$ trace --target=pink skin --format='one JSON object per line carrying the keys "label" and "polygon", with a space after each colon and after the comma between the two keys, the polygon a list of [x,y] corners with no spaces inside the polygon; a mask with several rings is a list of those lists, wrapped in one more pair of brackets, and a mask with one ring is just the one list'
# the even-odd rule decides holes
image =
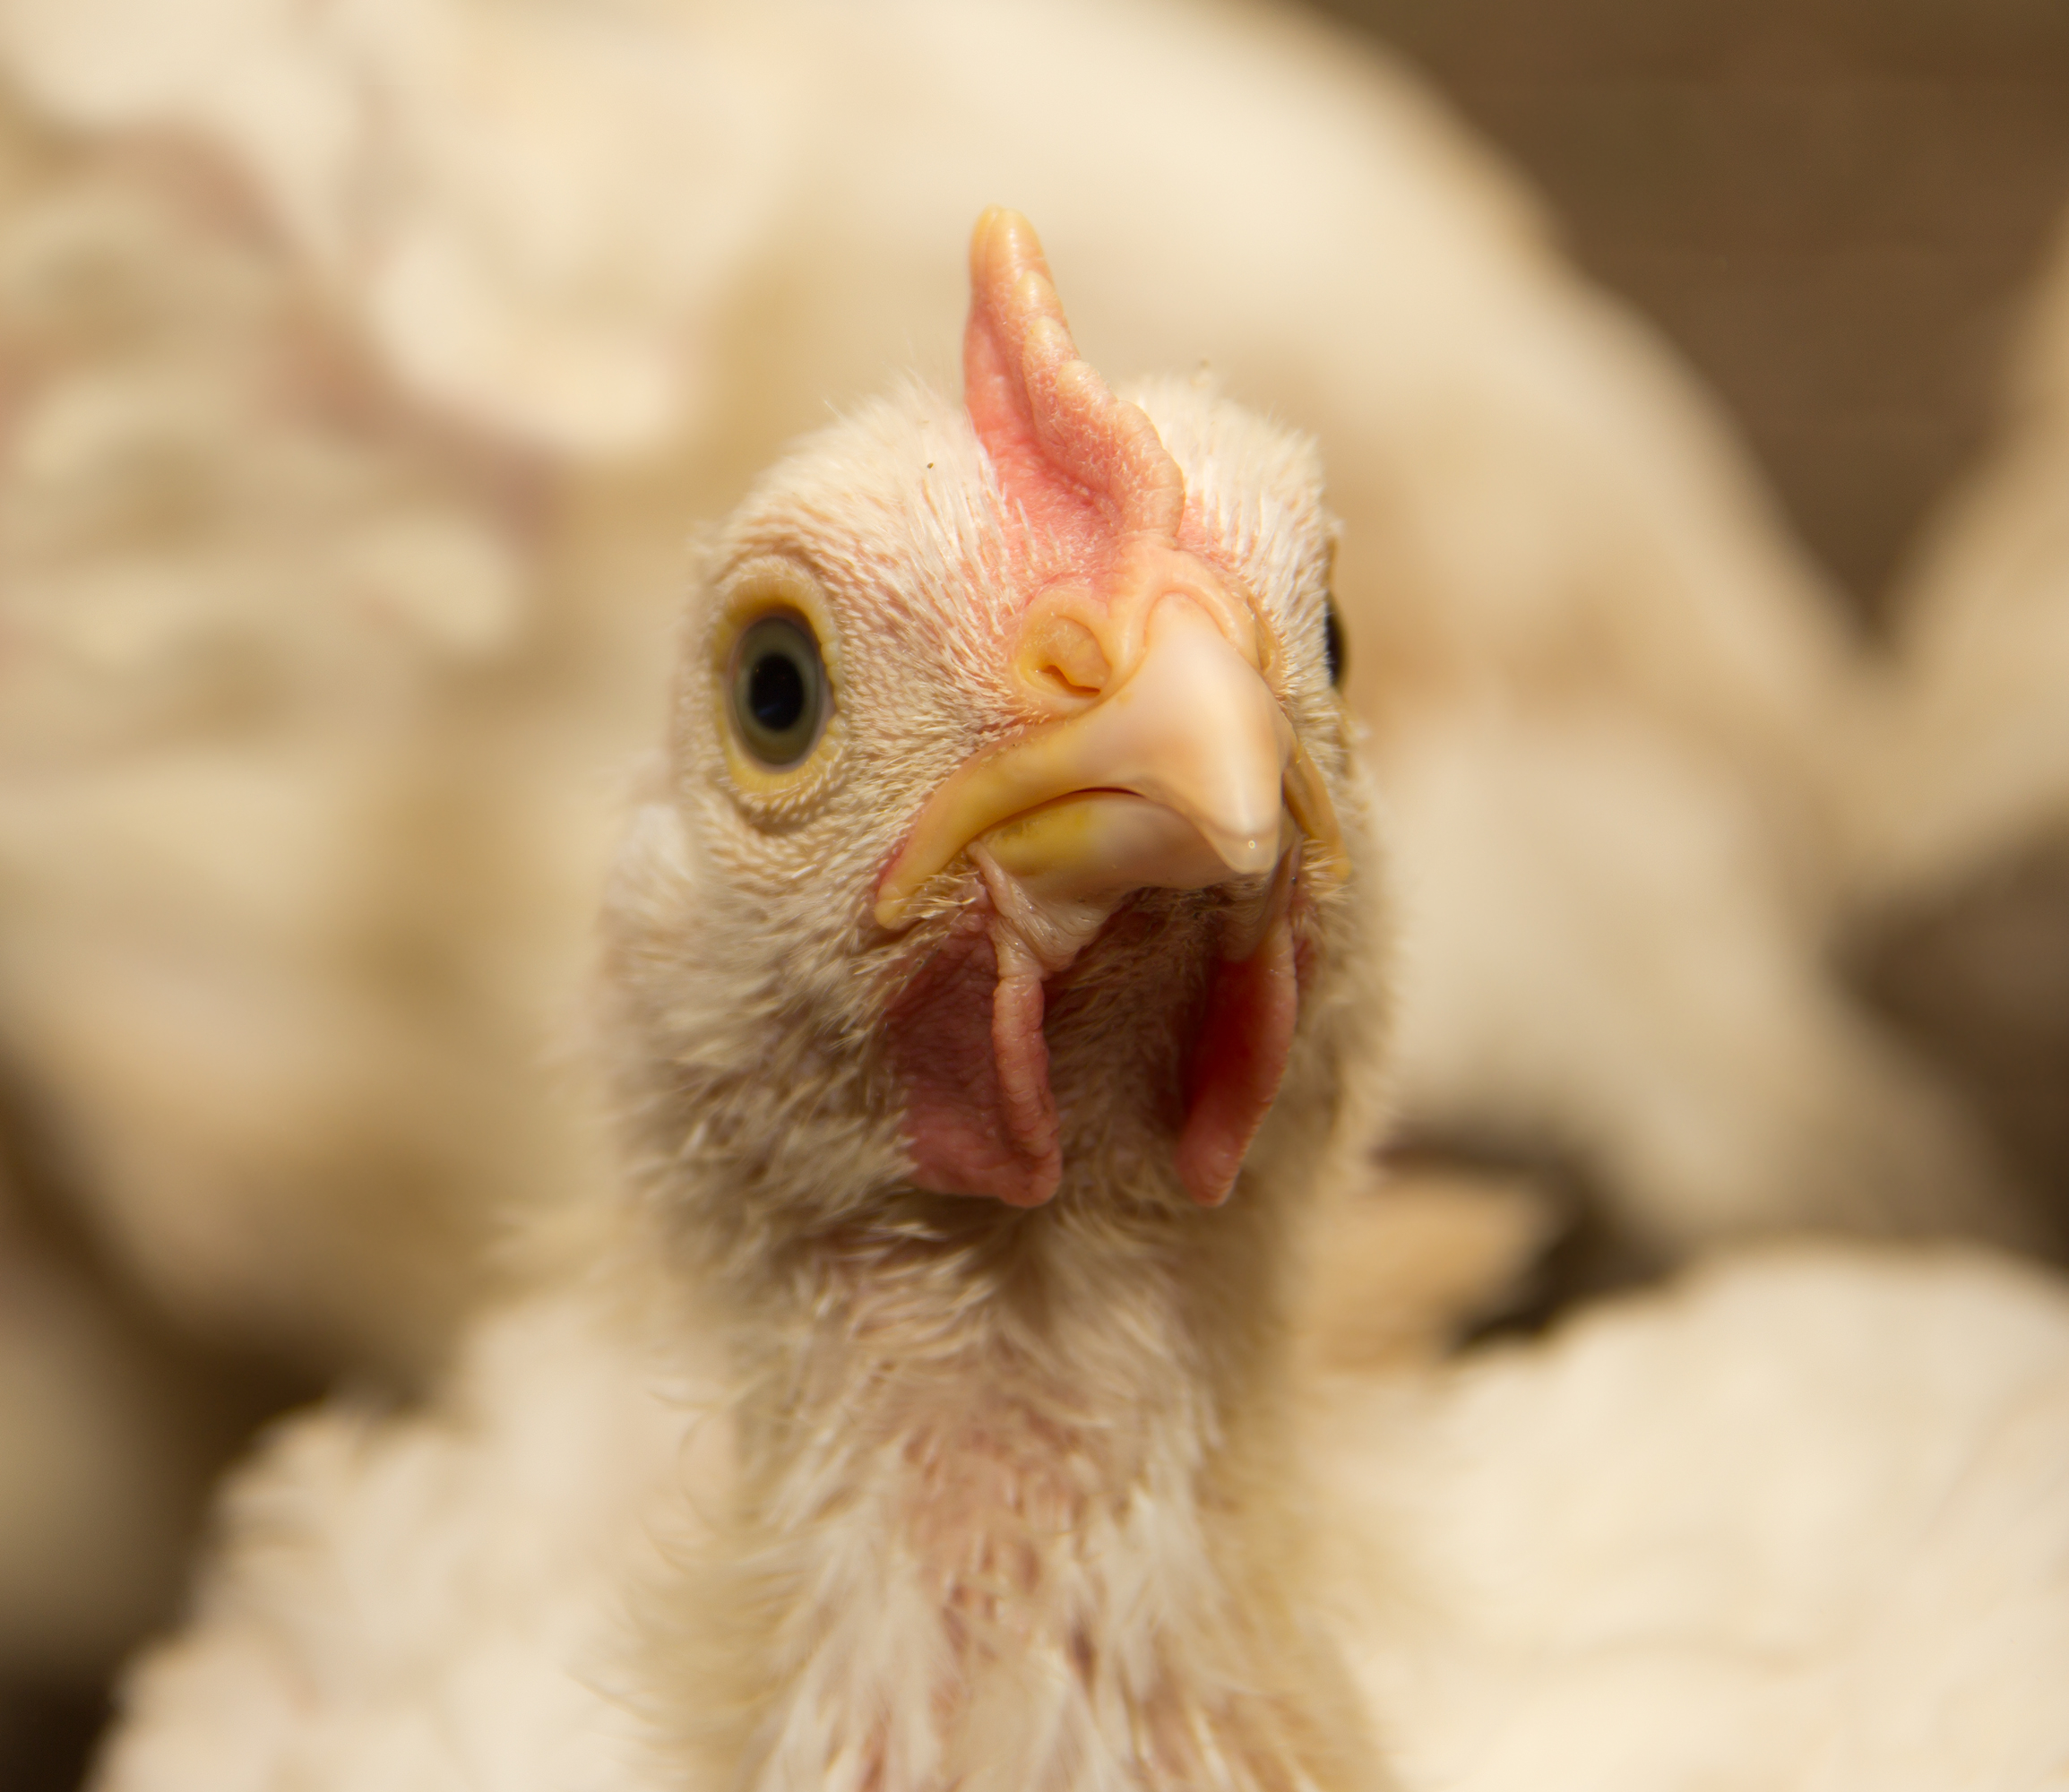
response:
{"label": "pink skin", "polygon": [[[1026,600],[1063,578],[1102,605],[1151,580],[1154,589],[1189,588],[1207,568],[1177,539],[1185,505],[1185,479],[1142,411],[1116,399],[1075,351],[1034,236],[1022,220],[987,213],[972,243],[972,305],[964,346],[966,408],[1009,504],[1027,522],[1014,547],[1062,554],[1050,578],[1030,575]],[[886,1017],[886,1045],[905,1100],[905,1133],[917,1185],[934,1192],[987,1195],[1026,1208],[1048,1201],[1061,1180],[1059,1126],[1044,1034],[1045,977],[1066,967],[1041,962],[987,900],[979,899],[916,973]],[[1206,1207],[1225,1201],[1283,1077],[1297,1016],[1299,985],[1290,919],[1280,913],[1246,960],[1217,961],[1188,1067],[1186,1111],[1174,1143],[1174,1165],[1187,1193]]]}
{"label": "pink skin", "polygon": [[1206,1015],[1194,1052],[1186,1116],[1174,1151],[1175,1167],[1188,1193],[1203,1206],[1218,1206],[1230,1193],[1254,1137],[1275,1099],[1289,1055],[1297,1015],[1298,989],[1290,926],[1284,917],[1274,923],[1253,956],[1241,963],[1220,961],[1211,983]]}
{"label": "pink skin", "polygon": [[1048,1081],[1048,1053],[1041,1030],[1045,1001],[1040,978],[1031,970],[1000,976],[988,907],[980,903],[965,915],[900,995],[884,1023],[893,1071],[904,1092],[906,1133],[918,1186],[935,1192],[989,1195],[1015,1206],[1039,1206],[1054,1193],[1062,1172],[1056,1113]]}
{"label": "pink skin", "polygon": [[966,410],[1006,493],[1017,503],[1033,534],[1065,546],[1073,573],[1094,584],[1103,583],[1134,540],[1175,541],[1184,506],[1184,480],[1144,412],[1115,398],[1091,366],[1078,359],[1038,244],[1022,222],[1000,228],[979,227],[971,249],[972,304],[963,351]]}

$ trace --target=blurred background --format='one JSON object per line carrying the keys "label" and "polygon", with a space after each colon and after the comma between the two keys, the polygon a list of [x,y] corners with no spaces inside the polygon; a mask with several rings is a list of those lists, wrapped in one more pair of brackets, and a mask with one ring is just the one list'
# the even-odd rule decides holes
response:
{"label": "blurred background", "polygon": [[[575,989],[621,763],[652,743],[685,541],[787,437],[906,359],[946,376],[970,201],[944,168],[1035,215],[1090,353],[1113,373],[1211,358],[1234,392],[1315,429],[1340,484],[1353,688],[1396,819],[1411,942],[1400,1181],[1528,1208],[1442,1322],[1458,1331],[1558,1304],[1763,1228],[1958,1231],[2057,1254],[2069,1176],[2069,573],[2064,282],[2047,283],[2069,201],[2069,10],[2046,0],[1427,0],[1071,13],[1096,59],[1254,84],[1312,134],[1248,116],[1265,194],[1193,196],[1267,241],[1274,179],[1319,182],[1343,260],[1225,271],[1223,297],[1148,297],[1143,265],[1181,291],[1182,216],[1154,254],[1072,198],[1099,182],[1099,151],[976,141],[978,116],[1033,117],[1041,93],[938,97],[986,56],[984,29],[905,5],[834,107],[795,99],[775,13],[689,7],[680,137],[609,98],[641,79],[567,7],[506,32],[496,4],[315,9],[0,4],[0,1785],[33,1792],[78,1782],[122,1654],[175,1611],[210,1485],[257,1425],[332,1385],[406,1402],[434,1375],[461,1314],[503,1281],[504,1214],[608,1185],[608,1150],[582,1094]],[[676,235],[595,217],[626,169],[713,196]],[[388,123],[347,177],[336,86]],[[511,300],[478,278],[505,248],[504,208],[539,225],[510,255]],[[834,280],[801,247],[877,242]],[[407,216],[377,261],[355,232],[388,206]],[[829,175],[884,185],[875,211]],[[1528,892],[1532,928],[1494,904]]]}
{"label": "blurred background", "polygon": [[[1325,0],[1325,10],[1405,57],[1521,169],[1550,208],[1566,252],[1657,327],[1720,400],[1845,610],[1871,644],[1886,645],[1912,589],[1935,576],[1931,560],[1994,439],[2036,400],[2018,357],[2036,307],[2052,314],[2043,276],[2069,245],[2069,14],[2047,0],[1751,0],[1726,6],[1703,0]],[[1854,987],[1950,1075],[2037,1179],[2058,1187],[2069,1164],[2069,865],[2052,832],[2025,851],[2004,855],[1964,888],[1901,899],[1854,930],[1845,968]]]}
{"label": "blurred background", "polygon": [[1923,519],[1976,460],[1994,419],[2013,337],[2051,246],[2069,178],[2069,13],[2044,0],[1759,0],[1727,6],[1690,0],[1344,2],[1330,10],[1404,55],[1524,171],[1556,216],[1565,244],[1582,266],[1651,317],[1727,404],[1808,546],[1830,569],[1864,624],[1880,617]]}

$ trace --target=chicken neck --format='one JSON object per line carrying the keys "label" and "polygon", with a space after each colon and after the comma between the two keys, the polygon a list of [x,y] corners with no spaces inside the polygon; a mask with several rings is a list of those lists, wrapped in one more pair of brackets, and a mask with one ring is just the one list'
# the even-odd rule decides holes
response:
{"label": "chicken neck", "polygon": [[966,1201],[923,1202],[913,1222],[814,1242],[738,1332],[747,1389],[739,1409],[740,1523],[718,1586],[698,1586],[696,1611],[728,1615],[693,1670],[731,1685],[729,1734],[708,1737],[739,1787],[917,1792],[921,1788],[1331,1788],[1368,1784],[1365,1753],[1331,1648],[1302,1619],[1299,1495],[1286,1457],[1278,1331],[1279,1224],[1262,1201],[1208,1214],[1068,1201],[1028,1215]]}

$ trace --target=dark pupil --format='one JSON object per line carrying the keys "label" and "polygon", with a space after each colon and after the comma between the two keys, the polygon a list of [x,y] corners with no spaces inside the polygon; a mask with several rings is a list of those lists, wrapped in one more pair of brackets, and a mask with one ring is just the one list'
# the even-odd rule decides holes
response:
{"label": "dark pupil", "polygon": [[739,643],[730,701],[735,728],[743,744],[761,762],[775,768],[795,764],[811,750],[830,697],[816,641],[803,620],[780,613],[763,616],[751,624]]}
{"label": "dark pupil", "polygon": [[764,651],[754,661],[748,675],[747,706],[756,724],[774,734],[785,733],[802,719],[807,700],[804,676],[795,659],[780,651]]}
{"label": "dark pupil", "polygon": [[1326,600],[1323,621],[1324,651],[1330,680],[1332,685],[1341,685],[1345,664],[1344,642],[1341,624],[1332,600]]}

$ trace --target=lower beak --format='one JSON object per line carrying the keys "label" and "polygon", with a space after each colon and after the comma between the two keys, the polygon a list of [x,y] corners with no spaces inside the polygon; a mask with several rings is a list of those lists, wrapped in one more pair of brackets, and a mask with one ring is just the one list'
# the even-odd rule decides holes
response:
{"label": "lower beak", "polygon": [[1144,887],[1194,888],[1272,873],[1306,834],[1333,851],[1340,846],[1336,821],[1323,781],[1260,674],[1201,607],[1181,593],[1169,593],[1151,611],[1142,656],[1129,674],[1085,711],[1049,724],[962,767],[935,792],[880,884],[875,918],[888,929],[904,926],[921,886],[967,849],[996,866],[1042,905],[1095,905],[1103,914],[1125,892]]}

